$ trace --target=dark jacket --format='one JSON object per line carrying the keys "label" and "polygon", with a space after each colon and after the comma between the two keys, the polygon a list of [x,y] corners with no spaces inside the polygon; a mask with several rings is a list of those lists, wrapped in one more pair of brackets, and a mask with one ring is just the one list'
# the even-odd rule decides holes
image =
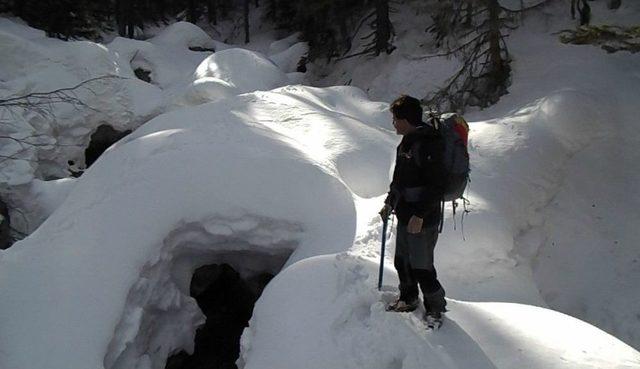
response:
{"label": "dark jacket", "polygon": [[423,123],[414,131],[404,136],[398,147],[392,183],[385,203],[391,205],[394,209],[399,223],[408,225],[409,219],[414,215],[423,218],[423,228],[438,225],[441,217],[441,204],[445,183],[445,175],[442,157],[444,150],[444,143],[439,133],[431,125]]}

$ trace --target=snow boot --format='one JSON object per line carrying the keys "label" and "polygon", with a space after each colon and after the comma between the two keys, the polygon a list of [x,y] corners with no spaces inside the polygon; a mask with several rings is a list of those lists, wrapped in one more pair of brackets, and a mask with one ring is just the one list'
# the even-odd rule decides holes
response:
{"label": "snow boot", "polygon": [[417,309],[419,304],[419,300],[420,299],[416,298],[410,301],[405,301],[399,298],[391,304],[387,306],[386,310],[394,312],[411,312]]}
{"label": "snow boot", "polygon": [[424,316],[424,319],[426,323],[428,331],[429,330],[437,330],[442,326],[443,322],[443,314],[440,312],[426,312]]}

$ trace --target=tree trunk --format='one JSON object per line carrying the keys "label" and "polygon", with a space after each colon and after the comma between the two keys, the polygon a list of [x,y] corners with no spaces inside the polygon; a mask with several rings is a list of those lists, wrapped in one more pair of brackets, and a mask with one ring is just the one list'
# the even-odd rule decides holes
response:
{"label": "tree trunk", "polygon": [[391,34],[391,23],[389,17],[389,7],[388,0],[376,0],[376,25],[375,48],[375,55],[379,55],[382,51],[386,52],[390,51],[389,42]]}
{"label": "tree trunk", "polygon": [[136,12],[138,10],[134,0],[121,0],[124,4],[125,11],[124,12],[124,18],[127,37],[133,39],[135,36],[135,27],[136,23],[135,21],[137,16]]}
{"label": "tree trunk", "polygon": [[0,198],[0,250],[8,249],[12,244],[12,240],[10,228],[10,221],[9,212],[8,208],[4,202]]}
{"label": "tree trunk", "polygon": [[116,0],[115,5],[115,17],[119,36],[124,37],[126,36],[126,29],[125,4],[124,5],[125,0]]}
{"label": "tree trunk", "polygon": [[221,19],[226,19],[228,14],[228,0],[220,0],[219,2],[219,6],[221,13]]}
{"label": "tree trunk", "polygon": [[188,0],[187,7],[187,21],[194,24],[198,21],[197,20],[196,7],[195,0]]}
{"label": "tree trunk", "polygon": [[490,66],[489,71],[496,82],[501,80],[503,76],[503,61],[501,56],[500,39],[501,41],[500,22],[500,5],[497,0],[486,0],[489,13],[489,30],[487,34],[489,45],[489,58]]}
{"label": "tree trunk", "polygon": [[211,24],[217,25],[217,0],[209,0],[207,8],[208,19]]}
{"label": "tree trunk", "polygon": [[245,44],[249,43],[250,41],[249,28],[249,10],[250,0],[244,0],[244,22],[245,40]]}
{"label": "tree trunk", "polygon": [[[588,0],[578,0],[577,4],[577,8],[579,12],[580,16],[580,26],[582,26],[589,25],[591,18],[591,9],[587,1]],[[579,6],[580,2],[582,3],[582,7]]]}

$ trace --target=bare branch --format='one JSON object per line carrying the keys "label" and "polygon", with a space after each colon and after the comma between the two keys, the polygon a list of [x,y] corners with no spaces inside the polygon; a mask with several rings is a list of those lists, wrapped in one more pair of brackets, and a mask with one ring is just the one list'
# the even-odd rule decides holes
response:
{"label": "bare branch", "polygon": [[22,96],[13,97],[5,99],[0,99],[0,107],[19,106],[24,101],[29,101],[32,99],[44,99],[55,100],[64,97],[67,92],[74,93],[75,90],[93,82],[100,80],[111,79],[115,78],[120,79],[125,79],[127,78],[114,75],[106,75],[89,79],[71,87],[63,88],[47,92],[35,92]]}

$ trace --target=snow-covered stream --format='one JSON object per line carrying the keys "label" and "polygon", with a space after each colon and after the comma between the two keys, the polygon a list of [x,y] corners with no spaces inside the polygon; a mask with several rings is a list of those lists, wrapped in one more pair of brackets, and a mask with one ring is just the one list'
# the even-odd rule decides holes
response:
{"label": "snow-covered stream", "polygon": [[[244,277],[260,272],[279,273],[267,286],[241,339],[240,368],[640,368],[640,319],[637,315],[640,295],[635,285],[640,276],[638,175],[634,169],[639,158],[635,117],[639,116],[640,62],[633,54],[608,55],[595,47],[561,45],[550,33],[563,25],[545,17],[529,21],[511,36],[515,76],[509,93],[494,108],[470,112],[472,169],[471,212],[464,218],[464,234],[453,230],[450,212],[436,252],[437,269],[449,296],[449,312],[441,331],[426,332],[420,313],[389,314],[383,305],[392,299],[397,280],[392,268],[393,234],[388,245],[384,290],[376,291],[380,228],[377,212],[386,191],[398,137],[391,132],[387,102],[373,102],[360,88],[344,86],[319,88],[300,85],[294,62],[307,51],[295,36],[272,44],[267,55],[216,42],[195,26],[178,22],[147,42],[117,39],[106,45],[48,40],[41,32],[0,17],[0,97],[72,86],[88,78],[109,74],[121,77],[102,82],[79,95],[91,109],[63,105],[48,117],[21,111],[8,134],[42,132],[57,145],[30,147],[23,155],[30,160],[0,163],[3,195],[25,211],[24,228],[33,233],[0,255],[0,369],[164,368],[168,356],[182,349],[192,351],[195,331],[204,319],[189,291],[190,279],[198,266],[227,262]],[[101,124],[134,131],[109,149],[79,179],[42,180],[66,176],[67,160],[80,160],[94,130]],[[450,61],[429,59],[440,67],[410,68],[391,79],[385,71],[368,86],[371,95],[380,97],[386,79],[394,92],[414,72],[436,73],[453,68]],[[385,62],[390,71],[408,64],[402,47]],[[151,84],[135,78],[136,67],[150,71]],[[355,68],[354,75],[366,74],[378,61]],[[217,50],[214,54],[190,51],[193,45]],[[12,155],[22,148],[5,145],[3,155]]]}

